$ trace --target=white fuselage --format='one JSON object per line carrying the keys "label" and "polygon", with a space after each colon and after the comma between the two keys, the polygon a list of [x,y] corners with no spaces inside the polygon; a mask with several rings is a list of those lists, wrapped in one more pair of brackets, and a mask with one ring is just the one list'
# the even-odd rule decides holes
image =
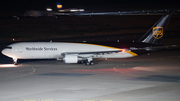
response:
{"label": "white fuselage", "polygon": [[[3,54],[12,58],[21,59],[48,59],[59,58],[63,58],[62,54],[67,53],[72,53],[89,52],[96,52],[111,51],[124,50],[122,49],[106,46],[93,44],[81,43],[76,43],[58,42],[19,42],[21,43],[17,43],[9,45],[8,47],[12,47],[12,49],[4,49],[2,52]],[[125,51],[127,52],[120,52],[108,54],[100,54],[93,57],[94,58],[124,58],[136,56],[137,54],[134,53],[129,51]],[[85,54],[84,56],[88,56],[88,54]],[[83,54],[82,56],[83,58]]]}

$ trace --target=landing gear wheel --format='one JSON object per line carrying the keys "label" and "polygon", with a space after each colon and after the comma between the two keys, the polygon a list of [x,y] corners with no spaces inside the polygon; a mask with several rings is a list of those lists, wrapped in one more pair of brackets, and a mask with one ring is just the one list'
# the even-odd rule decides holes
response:
{"label": "landing gear wheel", "polygon": [[94,65],[94,62],[93,61],[89,62],[87,61],[84,63],[88,66],[89,65]]}
{"label": "landing gear wheel", "polygon": [[91,64],[89,62],[85,62],[85,63],[87,66]]}
{"label": "landing gear wheel", "polygon": [[91,60],[90,65],[94,65],[94,62],[92,61]]}
{"label": "landing gear wheel", "polygon": [[79,62],[82,64],[84,64],[86,62],[83,60]]}

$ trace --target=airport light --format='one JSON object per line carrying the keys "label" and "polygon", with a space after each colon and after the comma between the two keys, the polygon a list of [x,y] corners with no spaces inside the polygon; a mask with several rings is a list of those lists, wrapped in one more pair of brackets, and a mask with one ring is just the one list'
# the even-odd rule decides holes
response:
{"label": "airport light", "polygon": [[79,9],[79,11],[84,11],[84,9]]}
{"label": "airport light", "polygon": [[57,8],[62,8],[62,5],[57,5]]}
{"label": "airport light", "polygon": [[61,9],[62,8],[62,4],[59,2],[55,3],[57,4],[57,9]]}
{"label": "airport light", "polygon": [[69,11],[73,12],[77,12],[79,10],[75,9],[72,9]]}
{"label": "airport light", "polygon": [[46,8],[47,11],[52,11],[52,9],[50,8]]}

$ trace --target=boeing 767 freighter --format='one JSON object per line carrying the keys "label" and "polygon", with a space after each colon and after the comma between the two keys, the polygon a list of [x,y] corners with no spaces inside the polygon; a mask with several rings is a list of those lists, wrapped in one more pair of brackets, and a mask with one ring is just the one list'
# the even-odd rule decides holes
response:
{"label": "boeing 767 freighter", "polygon": [[135,46],[124,49],[120,46],[120,44],[116,46],[112,46],[108,45],[109,46],[103,45],[85,43],[81,43],[61,42],[22,42],[16,43],[9,45],[4,49],[2,51],[3,54],[7,56],[12,58],[14,62],[14,64],[17,64],[17,60],[20,59],[56,59],[58,60],[63,59],[65,63],[77,63],[79,62],[84,63],[87,65],[94,65],[93,58],[124,58],[133,57],[138,55],[138,51],[152,51],[160,49],[167,47],[160,44],[161,40],[165,31],[171,16],[172,15],[164,15],[145,33],[143,37],[142,37],[138,40],[138,44],[144,44],[142,45],[138,45],[142,47],[139,47]]}

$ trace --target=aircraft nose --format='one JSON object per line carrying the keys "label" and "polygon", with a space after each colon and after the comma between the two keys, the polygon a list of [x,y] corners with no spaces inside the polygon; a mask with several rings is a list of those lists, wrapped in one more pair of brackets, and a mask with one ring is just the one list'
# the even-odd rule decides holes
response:
{"label": "aircraft nose", "polygon": [[4,49],[0,52],[5,55],[8,53],[7,50],[8,49]]}

